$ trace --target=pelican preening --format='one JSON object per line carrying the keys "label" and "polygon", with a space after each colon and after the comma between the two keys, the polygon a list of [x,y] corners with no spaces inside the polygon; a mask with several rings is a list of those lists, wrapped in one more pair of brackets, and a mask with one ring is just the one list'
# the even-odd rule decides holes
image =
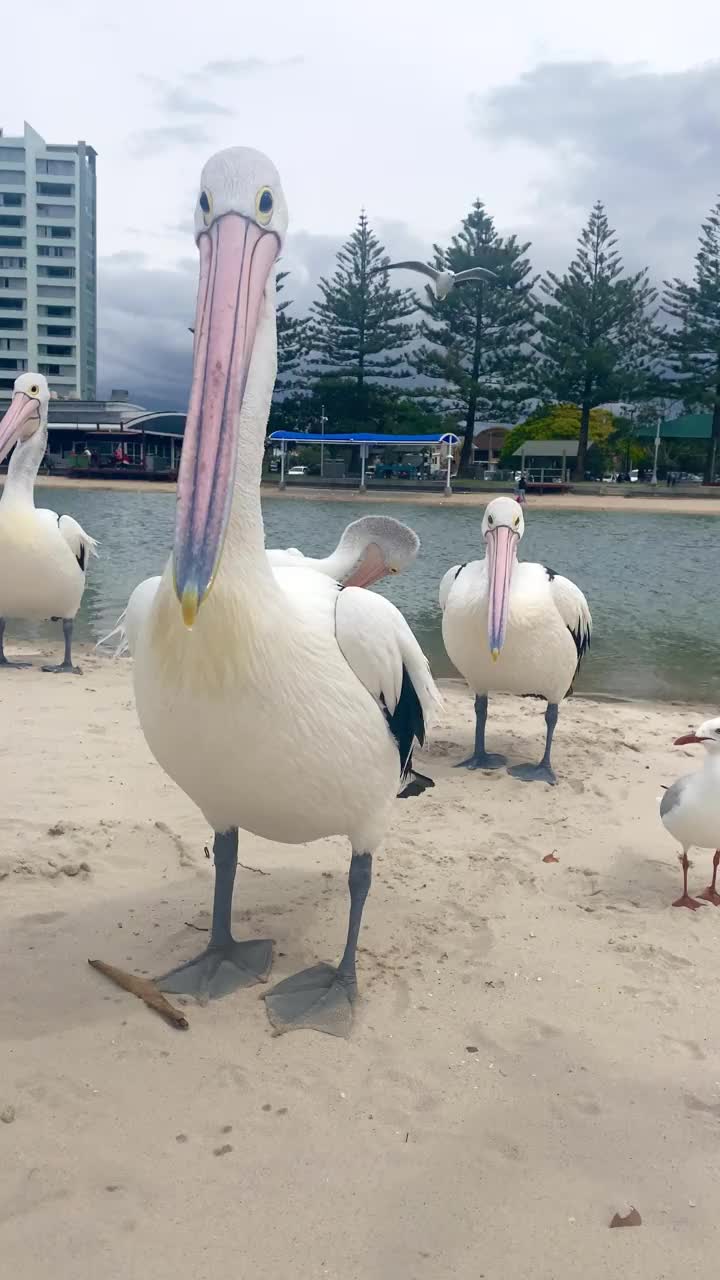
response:
{"label": "pelican preening", "polygon": [[337,580],[341,585],[368,587],[386,576],[401,573],[411,565],[416,558],[420,547],[420,540],[413,530],[392,517],[368,515],[360,518],[347,526],[335,550],[328,557],[317,559],[305,556],[295,548],[284,550],[269,549],[266,554],[273,567],[293,567],[299,564],[323,573]]}
{"label": "pelican preening", "polygon": [[486,558],[450,568],[441,581],[439,597],[443,615],[443,637],[448,656],[475,692],[476,731],[473,754],[461,764],[469,769],[494,769],[506,764],[506,757],[486,751],[485,736],[489,692],[502,692],[541,697],[547,701],[545,751],[539,764],[516,765],[508,771],[518,779],[557,782],[551,763],[551,746],[558,715],[558,704],[569,691],[584,654],[590,643],[592,620],[586,599],[576,585],[543,565],[517,561],[517,550],[524,531],[523,508],[510,497],[499,497],[487,505],[481,528],[487,549]]}
{"label": "pelican preening", "polygon": [[[347,526],[335,550],[325,558],[310,558],[295,548],[266,550],[266,555],[272,567],[304,567],[324,574],[344,586],[369,587],[385,576],[401,573],[411,565],[416,558],[420,547],[420,540],[413,530],[392,517],[370,515],[362,517]],[[133,655],[138,622],[143,618],[162,577],[158,575],[143,581],[133,590],[127,606],[113,630],[97,643],[100,648],[116,635],[120,637],[115,656],[128,652]]]}
{"label": "pelican preening", "polygon": [[[720,716],[705,721],[695,730],[676,739],[674,745],[701,744],[706,752],[703,770],[681,777],[664,792],[660,805],[660,816],[665,827],[681,846],[683,851],[679,858],[683,871],[683,895],[671,905],[696,910],[704,901],[720,907],[720,895],[717,891],[716,883],[720,861]],[[693,848],[714,850],[712,881],[696,900],[688,894],[688,851]]]}
{"label": "pelican preening", "polygon": [[496,273],[486,268],[478,266],[467,269],[457,273],[447,268],[439,270],[421,261],[414,260],[388,264],[382,267],[375,268],[370,274],[377,274],[384,271],[395,270],[410,270],[425,275],[431,279],[436,297],[440,300],[446,298],[453,288],[468,283],[486,280],[495,283],[499,282]]}
{"label": "pelican preening", "polygon": [[236,942],[230,929],[239,827],[269,839],[296,844],[336,834],[347,834],[351,844],[349,925],[345,950],[338,966],[318,965],[282,983],[265,997],[270,1020],[278,1030],[309,1026],[338,1035],[348,1032],[357,988],[355,955],[363,908],[370,885],[373,853],[381,843],[401,777],[408,773],[414,742],[421,742],[439,699],[426,659],[401,614],[386,599],[303,566],[272,568],[265,550],[259,492],[265,432],[276,369],[275,265],[287,228],[287,208],[277,172],[263,154],[236,147],[214,155],[203,170],[194,226],[200,259],[191,391],[179,475],[174,547],[162,578],[134,619],[133,672],[137,710],[148,745],[164,769],[197,804],[213,828],[216,876],[211,939],[206,951],[159,980],[165,990],[211,997],[267,978],[273,960],[270,940]]}
{"label": "pelican preening", "polygon": [[95,552],[97,544],[72,517],[34,506],[34,483],[47,446],[48,384],[40,373],[25,373],[16,379],[10,406],[0,423],[0,462],[14,446],[0,503],[0,669],[28,667],[30,663],[10,662],[4,654],[3,642],[6,619],[62,620],[65,644],[63,661],[58,664],[44,666],[42,671],[79,673],[72,660],[73,623],[83,596],[88,556]]}

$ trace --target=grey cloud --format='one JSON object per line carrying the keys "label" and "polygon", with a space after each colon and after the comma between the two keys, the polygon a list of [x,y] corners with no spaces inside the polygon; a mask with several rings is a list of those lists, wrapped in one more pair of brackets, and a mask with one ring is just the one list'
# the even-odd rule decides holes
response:
{"label": "grey cloud", "polygon": [[252,56],[238,59],[222,59],[210,61],[198,72],[193,74],[198,78],[213,77],[215,76],[237,78],[258,73],[263,71],[280,69],[302,64],[305,60],[301,54],[281,59],[265,59]]}
{"label": "grey cloud", "polygon": [[182,260],[171,270],[152,269],[141,255],[118,254],[101,260],[99,267],[99,394],[106,395],[114,386],[128,386],[132,400],[151,408],[181,408],[187,403],[192,353],[192,338],[188,331],[194,312],[197,281],[197,264],[193,259]]}
{"label": "grey cloud", "polygon": [[533,239],[538,265],[563,266],[574,250],[574,236],[595,199],[604,200],[629,264],[649,264],[655,277],[689,273],[700,223],[717,196],[720,168],[720,64],[710,64],[679,72],[659,72],[598,62],[543,63],[519,79],[472,100],[472,128],[495,144],[519,144],[533,148],[543,156],[543,174],[534,180],[531,226],[522,228]]}
{"label": "grey cloud", "polygon": [[131,136],[130,145],[135,154],[147,156],[160,153],[171,147],[199,146],[211,143],[211,136],[203,125],[192,123],[159,126],[140,131]]}
{"label": "grey cloud", "polygon": [[229,116],[233,114],[231,108],[207,98],[199,97],[183,86],[166,86],[160,98],[159,105],[168,112],[190,115],[206,115]]}

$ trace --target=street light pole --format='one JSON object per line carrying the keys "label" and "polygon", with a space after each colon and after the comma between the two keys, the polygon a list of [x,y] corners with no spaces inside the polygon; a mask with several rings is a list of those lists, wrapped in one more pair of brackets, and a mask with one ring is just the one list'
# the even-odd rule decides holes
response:
{"label": "street light pole", "polygon": [[[320,449],[320,477],[324,478],[324,442],[321,442]],[[324,411],[324,405],[321,405],[321,414],[320,418],[321,434],[324,438],[325,429],[325,425],[327,421]]]}
{"label": "street light pole", "polygon": [[659,449],[661,440],[660,433],[661,421],[659,415],[656,424],[656,432],[654,442],[654,450],[653,469],[651,479],[651,485],[656,486],[658,482],[657,469]]}

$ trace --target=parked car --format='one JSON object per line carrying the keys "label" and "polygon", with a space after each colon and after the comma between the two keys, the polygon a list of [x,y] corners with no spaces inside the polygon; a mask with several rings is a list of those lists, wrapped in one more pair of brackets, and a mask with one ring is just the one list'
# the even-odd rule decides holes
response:
{"label": "parked car", "polygon": [[295,465],[287,471],[288,476],[306,476],[309,472],[309,467],[305,465]]}

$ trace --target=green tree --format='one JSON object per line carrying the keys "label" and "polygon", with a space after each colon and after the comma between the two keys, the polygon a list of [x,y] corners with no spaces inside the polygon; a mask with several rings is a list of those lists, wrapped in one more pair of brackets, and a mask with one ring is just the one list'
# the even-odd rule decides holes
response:
{"label": "green tree", "polygon": [[576,479],[585,478],[591,409],[604,403],[642,398],[654,377],[655,361],[658,354],[658,337],[653,308],[657,295],[644,269],[634,274],[625,274],[614,231],[610,228],[602,202],[597,201],[580,236],[576,255],[562,278],[549,271],[540,283],[542,297],[538,300],[537,378],[540,391],[553,399],[578,403],[581,411]]}
{"label": "green tree", "polygon": [[690,410],[704,409],[712,413],[712,430],[704,462],[704,481],[709,484],[714,479],[718,463],[718,449],[720,441],[720,200],[702,225],[692,284],[677,278],[665,284],[663,303],[664,311],[677,323],[677,327],[667,333],[668,353],[678,393]]}
{"label": "green tree", "polygon": [[382,245],[371,229],[364,210],[350,238],[338,253],[336,269],[331,279],[321,278],[319,285],[321,296],[311,307],[311,337],[315,365],[325,373],[344,380],[352,380],[361,393],[367,382],[410,376],[404,352],[413,337],[414,330],[407,318],[416,310],[412,291],[390,288],[387,271],[379,271],[389,260]]}
{"label": "green tree", "polygon": [[477,199],[458,233],[445,248],[435,244],[432,267],[459,272],[476,265],[494,271],[498,281],[479,281],[456,287],[442,300],[437,299],[431,287],[426,288],[426,301],[419,304],[426,316],[419,329],[424,342],[413,358],[418,373],[434,381],[437,388],[430,393],[436,404],[464,419],[464,439],[458,469],[466,474],[470,464],[477,420],[496,421],[515,420],[532,391],[527,379],[528,344],[534,332],[531,267],[525,255],[530,244],[520,244],[514,236],[504,239],[498,233],[482,202]]}
{"label": "green tree", "polygon": [[[509,465],[515,451],[528,440],[578,439],[581,425],[581,407],[575,404],[561,403],[540,405],[527,419],[507,434],[504,441],[501,460]],[[591,411],[589,421],[589,441],[604,447],[615,429],[615,421],[610,411],[596,408]]]}
{"label": "green tree", "polygon": [[[290,299],[278,300],[276,311],[277,322],[278,378],[281,387],[288,388],[300,370],[303,360],[308,351],[309,335],[308,331],[309,325],[307,317],[299,318],[289,314]],[[282,294],[289,271],[278,271],[276,282],[277,293]]]}

